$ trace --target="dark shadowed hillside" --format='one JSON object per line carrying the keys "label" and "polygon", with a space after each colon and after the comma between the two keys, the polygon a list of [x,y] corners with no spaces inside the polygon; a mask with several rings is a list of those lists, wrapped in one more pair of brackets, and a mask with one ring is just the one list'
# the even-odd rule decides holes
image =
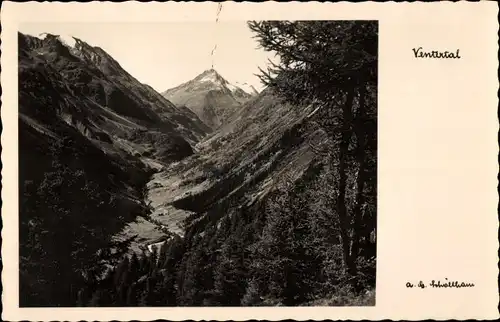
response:
{"label": "dark shadowed hillside", "polygon": [[[208,130],[190,110],[176,107],[148,86],[142,84],[122,69],[118,63],[101,49],[76,39],[73,47],[53,35],[46,35],[43,39],[19,34],[19,107],[20,243],[22,284],[20,301],[22,305],[44,305],[44,300],[66,306],[77,296],[71,284],[79,285],[83,278],[80,271],[95,266],[99,259],[97,255],[100,249],[110,247],[110,237],[138,215],[148,215],[143,200],[143,189],[155,166],[185,158],[193,153],[193,146]],[[100,256],[107,261],[113,256]]]}
{"label": "dark shadowed hillside", "polygon": [[[153,175],[148,185],[147,199],[153,209],[152,216],[172,232],[183,235],[186,223],[191,226],[191,220],[184,222],[185,218],[191,215],[190,219],[197,218],[196,222],[209,218],[208,210],[218,204],[223,205],[225,213],[244,205],[252,203],[263,198],[281,182],[289,178],[299,178],[315,157],[310,145],[320,146],[326,142],[324,134],[319,130],[306,125],[304,120],[314,115],[312,106],[301,109],[294,109],[291,105],[282,103],[268,90],[267,90],[245,104],[234,114],[228,118],[228,122],[210,135],[196,146],[198,153],[178,162],[173,163],[164,170]],[[148,235],[152,238],[142,240],[146,243],[160,237],[161,233],[156,233],[153,225],[143,222],[139,223],[130,223],[127,227],[127,235]]]}

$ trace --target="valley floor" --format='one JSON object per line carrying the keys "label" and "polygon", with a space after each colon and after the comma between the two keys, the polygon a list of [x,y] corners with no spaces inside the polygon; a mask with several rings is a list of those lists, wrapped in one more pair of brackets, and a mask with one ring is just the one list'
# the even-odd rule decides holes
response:
{"label": "valley floor", "polygon": [[153,174],[145,187],[146,191],[145,203],[151,207],[151,215],[147,218],[138,216],[135,221],[127,223],[121,232],[111,238],[116,241],[123,241],[133,236],[137,236],[135,240],[131,244],[131,251],[135,252],[139,252],[143,249],[151,250],[151,245],[160,246],[162,244],[157,241],[163,239],[165,235],[159,228],[157,223],[161,223],[162,227],[173,233],[182,237],[184,233],[181,222],[193,212],[174,207],[171,203],[178,198],[201,191],[204,187],[204,183],[195,186],[189,185],[183,185],[182,174],[176,170],[177,162],[166,166],[159,161],[143,157],[142,161],[147,165],[156,169],[157,173]]}

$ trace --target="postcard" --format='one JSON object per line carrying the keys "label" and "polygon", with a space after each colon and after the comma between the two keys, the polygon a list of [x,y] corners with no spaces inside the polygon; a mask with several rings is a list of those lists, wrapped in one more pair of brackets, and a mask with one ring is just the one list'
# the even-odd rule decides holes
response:
{"label": "postcard", "polygon": [[32,320],[188,320],[451,319],[498,319],[498,105],[498,8],[495,2],[331,3],[223,2],[125,3],[3,3],[1,12],[2,228],[2,318],[9,321]]}

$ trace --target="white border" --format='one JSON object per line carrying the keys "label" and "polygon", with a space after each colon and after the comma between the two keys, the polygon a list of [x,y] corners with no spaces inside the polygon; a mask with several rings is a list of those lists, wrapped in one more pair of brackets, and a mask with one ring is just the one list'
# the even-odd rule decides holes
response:
{"label": "white border", "polygon": [[[497,6],[495,2],[383,3],[366,2],[362,3],[275,3],[239,3],[225,2],[220,20],[285,19],[294,20],[337,19],[356,19],[379,20],[379,168],[377,302],[375,307],[353,308],[115,308],[34,309],[18,308],[18,281],[17,110],[17,26],[24,22],[130,22],[214,21],[217,3],[41,3],[35,2],[21,3],[3,2],[1,12],[2,34],[1,80],[2,88],[2,202],[3,320],[181,320],[314,319],[488,319],[498,318],[498,258],[497,179],[498,168],[497,73]],[[405,288],[406,281],[438,279],[444,277],[475,282],[476,288],[456,290],[410,290]],[[462,60],[415,60],[411,48],[419,46],[434,48],[460,48]]]}

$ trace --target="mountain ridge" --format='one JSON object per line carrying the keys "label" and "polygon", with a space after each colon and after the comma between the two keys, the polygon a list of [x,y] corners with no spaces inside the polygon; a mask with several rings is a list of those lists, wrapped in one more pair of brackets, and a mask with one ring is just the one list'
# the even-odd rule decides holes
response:
{"label": "mountain ridge", "polygon": [[255,97],[258,93],[253,87],[245,86],[250,88],[249,93],[240,87],[230,83],[213,68],[204,71],[192,79],[177,86],[162,92],[162,95],[178,106],[185,106],[191,110],[209,127],[213,130],[222,125],[227,118],[241,107],[241,105]]}
{"label": "mountain ridge", "polygon": [[[60,285],[79,284],[82,280],[81,271],[98,271],[94,274],[101,275],[105,265],[115,258],[107,253],[118,245],[128,250],[127,244],[132,239],[117,243],[111,238],[129,222],[148,215],[149,209],[144,200],[144,188],[151,175],[166,165],[192,155],[196,143],[206,135],[208,129],[190,109],[176,106],[150,87],[141,83],[121,67],[119,63],[102,49],[75,38],[75,46],[71,47],[57,35],[47,34],[42,38],[18,33],[19,169],[20,274],[23,278],[20,287],[22,306],[30,305],[41,306],[53,304],[71,305],[71,290]],[[58,272],[64,272],[59,276],[53,276]]]}

